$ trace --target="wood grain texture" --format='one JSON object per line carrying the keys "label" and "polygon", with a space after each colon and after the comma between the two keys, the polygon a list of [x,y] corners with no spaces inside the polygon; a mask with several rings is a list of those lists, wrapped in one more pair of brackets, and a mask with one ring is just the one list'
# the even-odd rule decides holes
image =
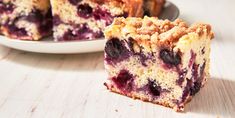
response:
{"label": "wood grain texture", "polygon": [[193,99],[186,107],[185,113],[177,113],[170,109],[161,106],[130,99],[126,97],[107,91],[103,84],[106,78],[106,74],[103,65],[103,52],[97,53],[70,55],[59,55],[39,54],[19,51],[0,46],[0,118],[88,118],[174,118],[235,118],[235,29],[234,25],[235,17],[235,0],[221,0],[217,1],[211,0],[170,0],[180,8],[181,12],[181,18],[191,23],[197,21],[204,21],[212,24],[215,35],[212,45],[211,64],[211,78],[206,85]]}

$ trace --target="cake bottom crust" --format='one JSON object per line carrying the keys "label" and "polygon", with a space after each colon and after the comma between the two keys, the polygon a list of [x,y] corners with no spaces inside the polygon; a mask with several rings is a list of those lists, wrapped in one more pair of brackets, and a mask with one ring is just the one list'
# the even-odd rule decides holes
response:
{"label": "cake bottom crust", "polygon": [[129,97],[135,100],[140,100],[144,102],[147,102],[159,105],[166,107],[171,108],[178,112],[184,112],[185,108],[185,105],[191,101],[192,100],[192,96],[189,96],[185,101],[183,104],[184,105],[179,106],[175,105],[171,105],[167,102],[162,102],[152,101],[145,97],[135,94],[130,93],[126,94],[121,92],[117,89],[111,85],[110,87],[107,83],[104,83],[104,87],[105,85],[109,91],[110,89],[110,91],[124,96]]}

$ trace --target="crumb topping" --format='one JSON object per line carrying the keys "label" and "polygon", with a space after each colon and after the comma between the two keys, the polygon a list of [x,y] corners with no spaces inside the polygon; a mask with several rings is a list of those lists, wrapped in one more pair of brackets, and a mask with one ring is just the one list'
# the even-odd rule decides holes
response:
{"label": "crumb topping", "polygon": [[166,45],[171,45],[177,42],[180,38],[189,33],[195,33],[199,35],[199,36],[206,35],[211,39],[214,37],[213,33],[211,30],[211,26],[208,24],[198,23],[191,26],[187,25],[183,20],[179,19],[176,20],[172,22],[168,20],[159,20],[158,18],[154,17],[144,17],[143,19],[139,18],[133,18],[129,17],[131,18],[116,18],[111,26],[107,27],[105,31],[105,35],[107,39],[109,39],[115,37],[122,39],[128,39],[128,37],[132,37],[133,39],[137,41],[161,44]]}

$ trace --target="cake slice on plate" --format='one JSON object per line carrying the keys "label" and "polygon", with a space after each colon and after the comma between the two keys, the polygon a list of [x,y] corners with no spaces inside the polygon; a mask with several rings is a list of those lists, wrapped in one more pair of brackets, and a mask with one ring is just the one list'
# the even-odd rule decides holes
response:
{"label": "cake slice on plate", "polygon": [[178,19],[173,22],[166,20],[159,20],[153,17],[144,17],[143,19],[139,18],[117,18],[105,31],[105,37],[107,41],[105,48],[105,67],[108,73],[108,80],[105,84],[109,90],[127,96],[173,108],[177,111],[183,111],[185,105],[204,85],[210,77],[209,71],[210,59],[210,43],[213,36],[210,25],[200,23],[189,26],[183,21]]}
{"label": "cake slice on plate", "polygon": [[110,25],[115,17],[143,17],[145,12],[151,15],[157,15],[160,11],[164,4],[164,0],[51,0],[52,9],[53,13],[54,21],[54,37],[56,41],[80,40],[89,40],[103,37],[103,31],[106,26]]}
{"label": "cake slice on plate", "polygon": [[52,18],[50,8],[50,1],[48,0],[0,0],[0,34],[2,34],[6,36],[14,39],[31,40],[38,40],[45,36],[47,36],[51,34],[52,28]]}

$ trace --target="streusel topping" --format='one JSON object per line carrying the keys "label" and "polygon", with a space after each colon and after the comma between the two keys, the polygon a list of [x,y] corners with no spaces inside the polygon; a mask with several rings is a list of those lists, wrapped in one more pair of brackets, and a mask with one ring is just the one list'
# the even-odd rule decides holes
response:
{"label": "streusel topping", "polygon": [[105,33],[106,38],[109,39],[114,37],[122,39],[127,39],[125,38],[132,37],[134,40],[146,42],[146,39],[148,42],[155,43],[159,43],[167,45],[171,45],[176,42],[182,37],[187,34],[192,33],[196,33],[200,36],[205,34],[206,35],[207,35],[212,39],[214,35],[212,31],[211,30],[211,26],[207,24],[200,23],[189,26],[182,20],[178,19],[173,22],[172,22],[168,20],[159,20],[158,18],[154,17],[144,17],[143,19],[139,18],[116,18],[111,26],[107,27]]}

